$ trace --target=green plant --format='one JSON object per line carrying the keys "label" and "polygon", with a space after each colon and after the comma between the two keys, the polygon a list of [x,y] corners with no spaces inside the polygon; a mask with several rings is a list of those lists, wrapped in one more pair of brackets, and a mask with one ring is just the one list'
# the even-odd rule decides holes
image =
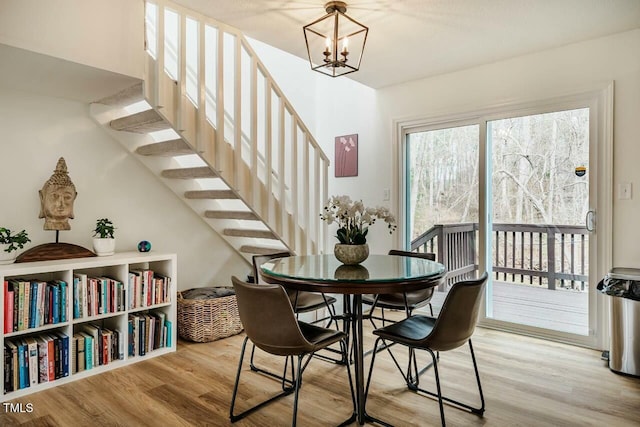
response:
{"label": "green plant", "polygon": [[9,253],[23,248],[25,244],[32,241],[28,237],[28,233],[24,230],[23,230],[16,234],[12,234],[11,230],[6,228],[0,227],[0,244],[5,244],[10,245],[4,250]]}
{"label": "green plant", "polygon": [[105,238],[114,238],[115,227],[111,221],[107,218],[97,219],[96,226],[94,230],[94,237]]}
{"label": "green plant", "polygon": [[333,196],[328,200],[320,217],[329,224],[337,221],[338,227],[336,236],[341,244],[358,245],[366,243],[366,237],[368,233],[368,226],[375,223],[377,219],[382,219],[386,224],[391,234],[397,227],[395,218],[386,207],[366,208],[361,201],[357,201],[353,202],[348,196]]}

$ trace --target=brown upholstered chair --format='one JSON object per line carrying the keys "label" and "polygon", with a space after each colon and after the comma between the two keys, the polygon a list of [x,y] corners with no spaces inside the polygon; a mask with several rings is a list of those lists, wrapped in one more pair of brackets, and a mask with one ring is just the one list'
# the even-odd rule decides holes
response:
{"label": "brown upholstered chair", "polygon": [[[244,282],[233,276],[232,281],[235,290],[240,318],[246,334],[242,347],[230,408],[230,419],[233,423],[243,418],[252,412],[281,397],[294,393],[293,419],[292,426],[296,425],[299,392],[303,367],[308,363],[315,352],[339,341],[342,351],[346,351],[346,335],[342,332],[309,324],[296,319],[290,300],[284,289],[278,285],[257,285]],[[234,410],[246,346],[249,340],[262,350],[273,355],[283,356],[292,362],[292,371],[291,386],[283,381],[282,392],[238,414],[234,414]],[[354,399],[351,375],[348,364],[347,369],[353,404]],[[293,357],[297,358],[297,369],[293,372]],[[285,363],[284,376],[286,375],[287,367]],[[308,359],[303,363],[304,356]]]}
{"label": "brown upholstered chair", "polygon": [[[335,312],[332,305],[336,302],[335,298],[330,296],[311,292],[289,290],[285,289],[291,301],[295,314],[319,310],[323,308],[327,308],[332,320],[335,316]],[[275,253],[264,255],[254,255],[252,259],[253,263],[253,272],[255,280],[257,284],[263,284],[264,282],[259,268],[263,263],[273,259],[287,257],[293,255],[287,251]]]}
{"label": "brown upholstered chair", "polygon": [[[445,425],[443,401],[456,405],[482,417],[485,410],[485,404],[479,374],[471,340],[477,321],[481,298],[488,277],[486,271],[479,279],[456,282],[451,288],[446,298],[438,318],[416,315],[382,328],[374,330],[374,334],[378,336],[374,348],[378,348],[378,343],[381,339],[387,348],[390,343],[394,343],[409,347],[410,352],[419,349],[425,350],[430,353],[435,374],[437,394],[419,387],[419,374],[415,364],[413,374],[406,375],[402,374],[409,389],[417,392],[421,392],[438,399],[442,424]],[[476,408],[469,405],[449,398],[442,395],[438,370],[438,358],[434,352],[445,352],[459,347],[468,342],[480,397],[481,406]],[[374,351],[371,363],[365,394],[368,393],[376,355]],[[389,351],[392,358],[398,369],[402,371],[394,355]]]}
{"label": "brown upholstered chair", "polygon": [[[337,318],[334,306],[336,299],[332,296],[311,292],[297,291],[286,289],[285,290],[291,301],[294,311],[297,315],[301,313],[306,313],[319,310],[326,308],[329,314],[329,320],[325,327],[329,327],[333,322],[338,330]],[[292,256],[292,253],[285,251],[263,255],[254,255],[252,259],[253,263],[253,271],[255,283],[262,285],[267,283],[263,279],[261,274],[260,265],[273,259]],[[251,350],[250,366],[252,370],[258,372],[277,378],[282,379],[279,375],[265,369],[256,366],[254,362],[255,346]],[[340,359],[336,359],[326,356],[318,354],[317,356],[328,360],[334,362],[342,363],[346,360],[346,356],[336,349],[331,348],[327,348],[328,351],[340,354]],[[311,323],[316,323],[325,319],[321,319]]]}
{"label": "brown upholstered chair", "polygon": [[[374,318],[383,321],[383,327],[388,319],[385,319],[384,313],[384,309],[405,310],[409,317],[415,309],[429,305],[431,316],[433,316],[433,309],[430,302],[434,292],[434,286],[428,288],[406,292],[406,300],[404,293],[398,293],[374,295],[363,295],[363,303],[371,305],[371,309],[368,316],[374,327],[377,327],[373,321]],[[431,253],[422,253],[397,250],[390,250],[388,254],[392,255],[413,257],[427,259],[435,262],[435,254]],[[381,308],[381,317],[377,317],[373,315],[375,308]]]}

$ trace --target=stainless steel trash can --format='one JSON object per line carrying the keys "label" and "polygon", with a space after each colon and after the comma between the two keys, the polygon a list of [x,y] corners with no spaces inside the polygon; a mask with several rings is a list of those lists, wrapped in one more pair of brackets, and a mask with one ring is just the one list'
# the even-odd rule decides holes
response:
{"label": "stainless steel trash can", "polygon": [[616,372],[640,377],[640,269],[616,267],[612,269],[598,285],[598,291],[610,296],[610,331],[609,368]]}

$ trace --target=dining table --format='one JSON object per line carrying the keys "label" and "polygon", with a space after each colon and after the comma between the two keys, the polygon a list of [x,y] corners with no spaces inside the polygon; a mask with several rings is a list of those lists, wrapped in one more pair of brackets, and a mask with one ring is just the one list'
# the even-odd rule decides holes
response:
{"label": "dining table", "polygon": [[442,282],[445,274],[445,268],[443,264],[425,259],[405,256],[372,254],[363,262],[357,265],[345,265],[338,261],[333,254],[321,254],[276,258],[264,263],[260,267],[265,282],[279,284],[290,290],[338,294],[342,294],[346,300],[345,309],[350,311],[349,333],[353,347],[355,406],[352,415],[340,425],[347,425],[357,421],[361,426],[366,422],[386,423],[367,414],[365,404],[363,325],[362,294],[383,294],[405,292],[437,286]]}

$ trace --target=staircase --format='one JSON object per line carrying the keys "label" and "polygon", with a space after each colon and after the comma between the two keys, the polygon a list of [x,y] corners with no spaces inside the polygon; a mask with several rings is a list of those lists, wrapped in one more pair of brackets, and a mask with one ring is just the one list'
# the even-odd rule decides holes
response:
{"label": "staircase", "polygon": [[327,195],[329,160],[241,33],[233,28],[174,4],[160,0],[146,3],[146,65],[144,82],[90,105],[91,116],[117,139],[238,252],[250,261],[252,255],[288,250],[301,255],[317,253],[323,251],[327,226],[318,218]]}

